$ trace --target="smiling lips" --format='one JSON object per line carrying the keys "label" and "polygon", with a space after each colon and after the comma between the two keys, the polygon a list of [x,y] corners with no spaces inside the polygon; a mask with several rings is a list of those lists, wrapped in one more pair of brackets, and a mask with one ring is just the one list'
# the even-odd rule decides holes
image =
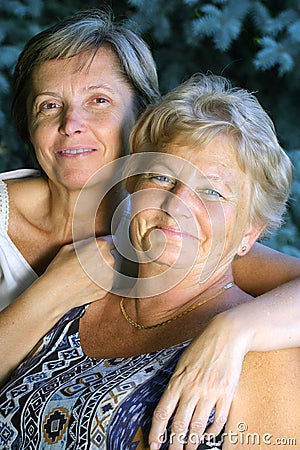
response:
{"label": "smiling lips", "polygon": [[86,154],[94,152],[96,150],[89,148],[80,148],[76,149],[67,149],[55,152],[60,156],[71,156],[86,155]]}
{"label": "smiling lips", "polygon": [[191,238],[196,239],[196,237],[195,237],[190,234],[181,232],[180,229],[170,226],[166,226],[162,225],[164,226],[156,226],[155,228],[160,230],[164,232],[167,235],[174,238],[181,239],[184,237],[187,238]]}

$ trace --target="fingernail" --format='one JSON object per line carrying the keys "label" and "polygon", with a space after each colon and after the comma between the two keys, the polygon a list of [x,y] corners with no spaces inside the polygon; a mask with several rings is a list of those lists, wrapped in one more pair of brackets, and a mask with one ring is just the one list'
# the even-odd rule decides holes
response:
{"label": "fingernail", "polygon": [[150,444],[150,450],[158,450],[158,444],[153,442],[153,443]]}

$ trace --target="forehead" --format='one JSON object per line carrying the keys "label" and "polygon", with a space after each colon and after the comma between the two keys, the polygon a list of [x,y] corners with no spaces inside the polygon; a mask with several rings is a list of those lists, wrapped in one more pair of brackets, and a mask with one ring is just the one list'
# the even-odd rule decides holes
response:
{"label": "forehead", "polygon": [[[220,179],[227,181],[237,181],[248,178],[247,174],[243,172],[238,163],[236,155],[237,151],[234,146],[234,142],[231,137],[224,135],[219,135],[207,143],[199,146],[195,145],[184,145],[182,140],[166,144],[160,149],[159,153],[175,156],[174,162],[165,158],[166,165],[176,174],[183,174],[187,177],[192,178],[198,178],[202,176],[206,176],[213,181]],[[164,166],[162,161],[162,167]]]}
{"label": "forehead", "polygon": [[94,54],[90,52],[83,52],[75,56],[65,59],[55,59],[47,61],[34,68],[31,80],[33,85],[42,85],[50,83],[52,80],[57,81],[64,82],[81,80],[82,83],[85,79],[98,80],[104,77],[104,78],[108,79],[110,78],[129,83],[125,75],[122,70],[120,62],[114,51],[108,46],[104,45]]}

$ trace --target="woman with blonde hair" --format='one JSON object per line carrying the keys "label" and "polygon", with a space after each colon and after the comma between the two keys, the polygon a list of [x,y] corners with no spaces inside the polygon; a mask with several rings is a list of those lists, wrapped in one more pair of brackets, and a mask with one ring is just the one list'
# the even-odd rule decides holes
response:
{"label": "woman with blonde hair", "polygon": [[[2,407],[1,429],[9,430],[1,437],[7,446],[29,446],[42,449],[45,445],[56,445],[60,448],[99,448],[122,449],[147,448],[148,441],[151,448],[191,448],[208,449],[212,446],[201,438],[203,430],[192,422],[189,431],[171,420],[156,444],[149,435],[152,414],[182,352],[216,315],[240,305],[251,304],[252,297],[234,283],[232,269],[233,258],[248,251],[261,233],[279,225],[290,190],[292,166],[277,140],[271,120],[253,96],[245,91],[231,88],[224,78],[200,75],[191,79],[168,94],[156,107],[148,109],[137,123],[132,134],[133,166],[127,166],[127,188],[131,194],[132,214],[130,229],[130,239],[140,261],[137,281],[127,298],[109,292],[101,301],[71,310],[55,325],[32,355],[16,370],[1,391],[0,403]],[[245,441],[237,424],[245,423],[251,436],[259,436],[259,448],[269,448],[271,436],[293,437],[298,431],[300,393],[298,375],[300,367],[299,348],[279,352],[253,353],[246,357],[240,383],[223,433],[216,439],[215,448],[254,448],[253,441]],[[205,428],[213,422],[215,412],[213,408]]]}
{"label": "woman with blonde hair", "polygon": [[[111,239],[100,237],[111,234],[110,218],[124,195],[117,185],[104,200],[95,217],[95,233],[99,247],[109,264],[100,264],[98,250],[91,241],[86,229],[87,216],[82,213],[81,246],[82,257],[95,277],[102,275],[104,290],[90,279],[79,263],[73,244],[72,224],[74,209],[79,193],[86,182],[99,168],[129,152],[128,139],[133,123],[149,103],[157,103],[159,96],[156,67],[148,47],[140,37],[113,21],[110,15],[98,10],[80,13],[59,22],[31,39],[20,56],[14,73],[14,98],[12,111],[18,132],[31,150],[40,170],[26,169],[0,174],[0,310],[0,346],[1,352],[0,379],[2,383],[54,324],[71,309],[103,298],[113,282],[110,268],[115,262],[111,254],[113,246]],[[155,415],[154,436],[160,432],[180,400],[176,416],[180,421],[184,410],[184,420],[188,423],[198,398],[203,423],[208,416],[210,407],[216,405],[216,424],[224,423],[244,355],[250,348],[266,349],[263,333],[259,333],[266,316],[269,317],[269,327],[276,335],[268,345],[277,348],[289,346],[298,340],[299,281],[291,281],[300,275],[300,261],[257,244],[249,253],[235,259],[233,266],[235,282],[254,295],[259,295],[290,281],[276,293],[266,294],[248,316],[257,318],[244,324],[244,314],[237,308],[213,321],[185,355],[161,404],[161,413]],[[209,394],[210,405],[203,407],[202,397],[197,392]],[[290,300],[290,314],[287,318],[284,298]],[[270,309],[267,304],[277,301],[278,309]],[[256,314],[264,307],[268,314]],[[225,378],[229,387],[222,387]],[[223,325],[215,327],[216,320]],[[223,345],[214,345],[220,340]],[[209,382],[214,377],[215,384]]]}

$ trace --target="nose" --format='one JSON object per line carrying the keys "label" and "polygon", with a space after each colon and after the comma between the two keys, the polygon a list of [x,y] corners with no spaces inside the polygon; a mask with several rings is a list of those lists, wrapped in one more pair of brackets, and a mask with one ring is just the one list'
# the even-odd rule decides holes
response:
{"label": "nose", "polygon": [[191,194],[190,189],[183,184],[178,182],[174,188],[170,191],[165,191],[165,194],[162,206],[162,209],[170,215],[178,218],[181,217],[186,218],[190,218],[193,214],[191,207]]}
{"label": "nose", "polygon": [[85,131],[86,127],[84,120],[83,115],[81,112],[73,107],[65,110],[63,115],[59,129],[60,133],[65,134],[63,135],[70,136],[76,134],[83,133],[81,132]]}

